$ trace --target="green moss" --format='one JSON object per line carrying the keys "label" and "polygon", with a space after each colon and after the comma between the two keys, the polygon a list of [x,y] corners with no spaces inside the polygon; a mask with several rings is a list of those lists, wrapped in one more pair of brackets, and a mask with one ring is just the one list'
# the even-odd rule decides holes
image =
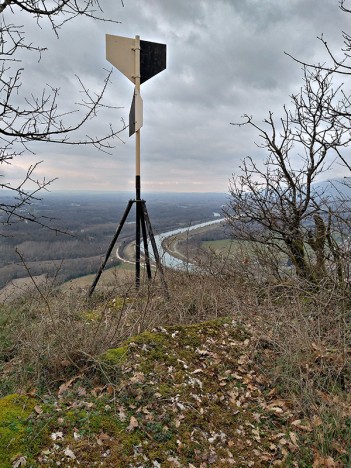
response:
{"label": "green moss", "polygon": [[119,296],[116,296],[111,302],[110,307],[115,311],[119,311],[123,310],[126,305],[131,303],[134,301],[130,298],[123,297]]}
{"label": "green moss", "polygon": [[128,352],[128,347],[127,345],[117,348],[113,348],[108,350],[104,353],[101,356],[101,360],[109,364],[114,365],[122,364],[125,360],[127,356]]}
{"label": "green moss", "polygon": [[152,345],[156,346],[165,344],[168,340],[168,338],[165,334],[156,332],[154,332],[146,331],[142,333],[131,338],[126,342],[130,343],[134,343],[144,345],[142,344],[149,345],[153,346]]}
{"label": "green moss", "polygon": [[84,320],[95,322],[101,319],[101,312],[97,310],[89,310],[81,313],[81,318]]}
{"label": "green moss", "polygon": [[105,415],[100,413],[102,412],[98,412],[90,416],[89,425],[91,433],[95,433],[104,432],[112,435],[119,431],[123,428],[122,424],[118,421],[114,415]]}
{"label": "green moss", "polygon": [[[121,347],[107,350],[101,357],[102,361],[114,366],[124,364],[128,356],[130,357],[133,353],[133,343],[141,347],[146,346],[147,360],[139,360],[140,364],[139,368],[141,372],[147,373],[153,370],[156,362],[168,366],[177,366],[177,360],[174,354],[171,350],[174,346],[177,348],[177,357],[187,361],[192,360],[194,349],[201,346],[205,336],[215,337],[223,332],[223,327],[230,326],[232,319],[222,317],[217,319],[197,324],[166,327],[166,332],[156,332],[146,331],[138,335],[132,337],[123,343]],[[244,330],[236,326],[235,328],[230,327],[231,337],[242,341],[249,336]]]}
{"label": "green moss", "polygon": [[128,455],[132,453],[134,447],[139,445],[141,441],[141,436],[138,430],[137,432],[130,433],[124,432],[120,434],[120,440],[123,446],[123,450],[126,455]]}
{"label": "green moss", "polygon": [[27,443],[26,439],[28,435],[26,430],[28,418],[34,408],[36,401],[28,397],[16,394],[12,394],[0,399],[0,466],[4,468],[12,466],[11,460],[18,455],[25,453],[27,447]]}
{"label": "green moss", "polygon": [[165,383],[161,383],[158,388],[158,391],[164,399],[174,394],[174,388],[173,388]]}
{"label": "green moss", "polygon": [[113,435],[124,427],[116,418],[114,414],[106,414],[102,408],[98,408],[94,410],[76,409],[78,410],[68,410],[64,415],[64,427],[70,428],[75,427],[83,434],[96,434],[100,432],[104,432]]}
{"label": "green moss", "polygon": [[130,463],[135,451],[135,447],[140,447],[143,441],[141,435],[137,429],[135,432],[128,432],[122,431],[117,434],[114,440],[114,444],[110,446],[111,452],[109,459],[109,466],[123,467],[126,466],[135,466]]}

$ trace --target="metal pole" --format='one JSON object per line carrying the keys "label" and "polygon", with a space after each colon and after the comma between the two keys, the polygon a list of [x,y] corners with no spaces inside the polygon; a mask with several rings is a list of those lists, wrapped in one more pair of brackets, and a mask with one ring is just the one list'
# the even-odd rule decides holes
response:
{"label": "metal pole", "polygon": [[[136,136],[136,176],[135,180],[136,196],[136,253],[135,270],[136,276],[135,280],[137,289],[140,285],[140,239],[141,207],[140,203],[141,199],[140,162],[140,129],[135,132]],[[140,36],[135,36],[135,81],[135,92],[137,95],[140,94]]]}

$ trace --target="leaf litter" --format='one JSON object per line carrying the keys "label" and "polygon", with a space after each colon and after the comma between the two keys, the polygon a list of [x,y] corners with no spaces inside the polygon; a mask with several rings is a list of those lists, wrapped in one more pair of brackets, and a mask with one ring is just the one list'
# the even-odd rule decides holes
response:
{"label": "leaf litter", "polygon": [[[233,319],[218,319],[203,324],[160,328],[134,337],[122,345],[129,348],[122,363],[101,362],[105,381],[90,386],[82,373],[61,385],[54,404],[35,406],[35,419],[42,420],[49,433],[48,441],[36,459],[38,466],[54,465],[58,466],[155,467],[185,467],[189,468],[230,467],[298,466],[306,435],[312,431],[311,424],[294,413],[291,403],[278,395],[277,391],[254,364],[254,338]],[[310,458],[311,466],[344,466],[331,458],[315,452]],[[53,406],[58,415],[53,419]],[[21,466],[18,458],[13,466]]]}

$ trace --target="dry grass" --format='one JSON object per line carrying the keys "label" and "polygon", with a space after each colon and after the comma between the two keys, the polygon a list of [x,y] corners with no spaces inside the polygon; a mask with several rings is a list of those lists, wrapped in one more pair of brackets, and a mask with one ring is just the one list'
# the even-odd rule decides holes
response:
{"label": "dry grass", "polygon": [[214,256],[209,256],[203,261],[201,272],[190,273],[165,271],[170,297],[166,298],[157,278],[142,284],[139,291],[134,290],[134,277],[115,274],[97,290],[89,302],[81,289],[54,289],[49,283],[38,292],[1,308],[1,394],[5,395],[11,391],[55,388],[71,375],[95,365],[96,358],[109,348],[118,346],[126,338],[157,326],[192,324],[220,317],[233,317],[245,326],[254,338],[252,356],[258,368],[270,381],[272,390],[286,399],[309,425],[309,434],[317,452],[323,455],[349,457],[345,443],[351,436],[351,315],[350,310],[351,298],[348,286],[342,290],[329,283],[312,288],[292,278],[287,278],[284,283],[278,281],[274,275],[259,271],[259,266],[252,262],[248,264],[243,258],[224,262]]}

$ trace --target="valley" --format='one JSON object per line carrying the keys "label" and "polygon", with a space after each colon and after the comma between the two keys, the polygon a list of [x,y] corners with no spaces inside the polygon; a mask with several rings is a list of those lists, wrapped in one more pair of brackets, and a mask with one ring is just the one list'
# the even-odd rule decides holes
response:
{"label": "valley", "polygon": [[[3,226],[0,238],[0,290],[0,300],[14,289],[22,291],[28,279],[31,284],[28,272],[41,282],[48,278],[54,278],[57,284],[95,274],[105,254],[124,211],[131,194],[123,192],[109,193],[81,193],[46,194],[44,198],[29,207],[39,221],[47,224],[48,229],[34,223],[23,222]],[[176,229],[189,227],[196,224],[214,220],[221,212],[221,208],[226,202],[226,195],[214,193],[203,194],[195,193],[169,193],[165,194],[149,193],[147,197],[147,206],[155,235]],[[133,269],[133,265],[124,263],[122,259],[133,261],[135,226],[135,211],[133,208],[123,228],[114,251],[118,249],[121,259],[114,252],[110,257],[106,269],[116,268],[126,270]],[[199,233],[178,237],[171,242],[170,250],[179,249],[179,254],[184,255],[185,244],[198,245],[196,237]],[[209,227],[207,232],[217,232],[215,238],[221,238],[223,229]]]}

